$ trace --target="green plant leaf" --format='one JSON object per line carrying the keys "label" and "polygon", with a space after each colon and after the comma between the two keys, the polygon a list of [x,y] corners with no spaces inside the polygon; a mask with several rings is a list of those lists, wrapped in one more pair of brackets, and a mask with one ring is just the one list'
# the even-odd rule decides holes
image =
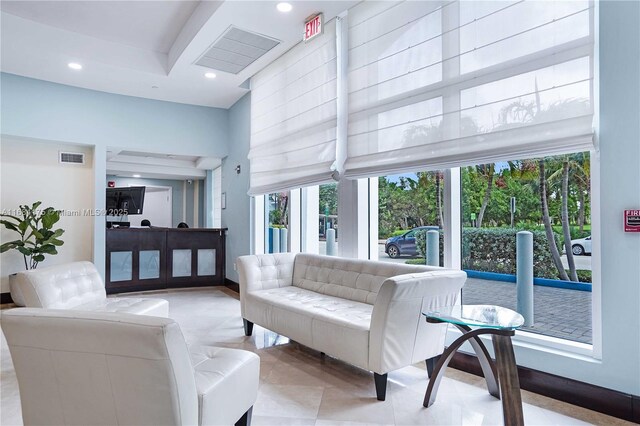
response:
{"label": "green plant leaf", "polygon": [[54,255],[58,253],[55,246],[52,244],[47,244],[42,246],[38,249],[39,254],[40,253],[50,254]]}
{"label": "green plant leaf", "polygon": [[3,243],[0,247],[0,253],[3,253],[9,250],[17,248],[18,246],[22,246],[25,244],[20,240],[16,240],[11,242]]}
{"label": "green plant leaf", "polygon": [[37,262],[41,262],[45,260],[45,256],[42,254],[38,254],[34,256],[33,255],[33,260]]}
{"label": "green plant leaf", "polygon": [[49,243],[54,245],[57,246],[62,246],[64,243],[64,241],[57,239],[53,238],[49,240]]}
{"label": "green plant leaf", "polygon": [[9,218],[13,220],[17,223],[18,223],[23,220],[15,216],[6,214],[0,214],[0,217],[5,217]]}
{"label": "green plant leaf", "polygon": [[[33,204],[31,208],[32,211],[37,209],[42,203],[41,201],[38,201],[34,203]],[[27,207],[26,205],[25,207]]]}
{"label": "green plant leaf", "polygon": [[50,230],[53,226],[59,219],[60,217],[59,212],[47,209],[42,216],[42,224],[45,229]]}
{"label": "green plant leaf", "polygon": [[21,253],[26,256],[30,256],[33,254],[33,250],[24,246],[17,246],[16,249]]}
{"label": "green plant leaf", "polygon": [[22,234],[23,233],[27,230],[28,226],[29,228],[29,223],[27,220],[23,220],[18,224],[18,228]]}
{"label": "green plant leaf", "polygon": [[19,229],[16,226],[16,225],[6,220],[0,220],[0,223],[6,227],[7,229],[20,233]]}

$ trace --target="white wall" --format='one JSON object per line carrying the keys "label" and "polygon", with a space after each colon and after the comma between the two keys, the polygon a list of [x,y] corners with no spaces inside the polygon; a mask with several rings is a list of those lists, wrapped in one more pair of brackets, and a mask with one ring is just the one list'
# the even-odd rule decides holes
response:
{"label": "white wall", "polygon": [[[41,208],[51,207],[72,212],[93,209],[94,183],[92,149],[85,146],[37,142],[6,137],[1,137],[0,142],[0,199],[1,209],[18,209],[19,205],[42,201]],[[79,216],[63,215],[55,227],[66,230],[61,239],[66,243],[58,248],[59,254],[54,256],[48,256],[41,266],[50,265],[81,260],[92,260],[93,252],[93,216]],[[9,292],[8,275],[25,269],[23,258],[19,253],[12,251],[0,255],[1,277],[0,292]],[[85,165],[65,164],[58,164],[58,150],[85,153]],[[4,242],[16,239],[17,234],[2,227],[0,239]]]}
{"label": "white wall", "polygon": [[[93,148],[93,202],[96,209],[104,209],[106,181],[106,147],[115,147],[127,150],[156,153],[217,157],[223,158],[228,150],[228,111],[223,109],[173,103],[112,94],[47,82],[0,72],[2,98],[0,115],[2,136],[87,145]],[[105,217],[99,216],[94,218],[93,235],[93,260],[99,270],[104,274],[105,260]]]}
{"label": "white wall", "polygon": [[[249,149],[250,133],[250,93],[235,103],[229,111],[230,136],[229,145],[229,154],[222,162],[222,192],[226,192],[226,208],[222,210],[221,219],[222,227],[228,227],[226,250],[226,278],[238,283],[238,275],[234,265],[238,256],[249,254],[251,245],[250,236],[250,198],[247,194],[249,187],[249,162],[247,157]],[[241,171],[238,175],[235,170],[237,165],[241,165]]]}

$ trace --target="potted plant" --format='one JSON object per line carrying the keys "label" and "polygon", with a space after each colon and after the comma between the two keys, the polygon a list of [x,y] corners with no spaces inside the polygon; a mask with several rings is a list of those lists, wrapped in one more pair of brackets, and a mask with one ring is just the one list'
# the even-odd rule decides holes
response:
{"label": "potted plant", "polygon": [[[59,237],[64,233],[63,229],[53,229],[54,225],[60,220],[60,211],[50,207],[38,209],[42,203],[38,201],[30,206],[21,204],[19,212],[20,217],[2,213],[0,222],[5,228],[18,234],[19,239],[0,244],[0,254],[15,249],[23,255],[25,270],[37,269],[38,264],[44,260],[46,255],[58,255],[57,247],[65,244]],[[10,276],[10,283],[12,298],[17,305],[24,305],[23,297],[14,284],[15,274]]]}

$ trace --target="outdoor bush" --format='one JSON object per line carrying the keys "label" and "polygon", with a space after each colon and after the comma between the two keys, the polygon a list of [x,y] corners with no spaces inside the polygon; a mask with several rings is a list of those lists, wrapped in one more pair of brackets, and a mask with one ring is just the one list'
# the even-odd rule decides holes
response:
{"label": "outdoor bush", "polygon": [[397,229],[393,231],[389,237],[393,237],[397,236],[402,235],[409,231],[410,230],[401,229]]}
{"label": "outdoor bush", "polygon": [[[464,228],[462,236],[462,263],[463,269],[510,274],[516,274],[516,234],[518,230],[510,228]],[[558,273],[551,256],[545,232],[540,230],[533,230],[534,248],[534,277],[557,279]],[[559,237],[554,234],[556,239]]]}
{"label": "outdoor bush", "polygon": [[575,271],[577,272],[579,282],[586,283],[591,283],[592,281],[592,271],[588,270],[579,270]]}
{"label": "outdoor bush", "polygon": [[414,265],[424,265],[426,264],[426,260],[423,256],[422,258],[418,258],[410,259],[405,261],[405,264]]}

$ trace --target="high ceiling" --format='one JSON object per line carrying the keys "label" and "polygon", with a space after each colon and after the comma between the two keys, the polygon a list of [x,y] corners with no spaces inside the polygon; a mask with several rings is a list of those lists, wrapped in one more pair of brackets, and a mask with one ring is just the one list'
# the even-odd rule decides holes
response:
{"label": "high ceiling", "polygon": [[[58,83],[119,94],[190,104],[228,108],[247,92],[241,85],[253,75],[301,40],[305,18],[322,11],[327,21],[358,2],[354,1],[290,1],[294,8],[288,13],[278,12],[275,1],[2,1],[1,6],[1,71]],[[194,64],[231,25],[237,28],[281,41],[278,45],[237,74],[214,70]],[[71,62],[82,64],[82,70],[71,70],[67,65]],[[209,79],[204,77],[205,72],[215,72],[217,78]]]}

